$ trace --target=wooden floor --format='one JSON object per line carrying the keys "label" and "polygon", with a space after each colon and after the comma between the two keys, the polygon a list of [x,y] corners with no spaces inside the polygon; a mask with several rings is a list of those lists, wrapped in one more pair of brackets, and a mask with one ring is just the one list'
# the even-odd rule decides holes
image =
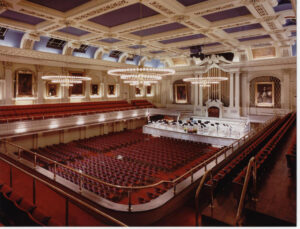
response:
{"label": "wooden floor", "polygon": [[258,202],[256,203],[255,210],[266,215],[286,221],[296,225],[296,177],[289,176],[289,171],[287,167],[287,163],[285,155],[291,142],[293,132],[296,131],[296,126],[293,130],[289,131],[283,140],[284,144],[281,145],[278,152],[277,159],[272,169],[267,177],[263,180],[263,184],[259,190],[258,195]]}

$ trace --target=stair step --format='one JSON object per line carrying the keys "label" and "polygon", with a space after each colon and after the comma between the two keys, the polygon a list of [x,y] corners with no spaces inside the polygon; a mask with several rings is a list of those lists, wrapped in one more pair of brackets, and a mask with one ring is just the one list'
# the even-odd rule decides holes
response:
{"label": "stair step", "polygon": [[235,224],[235,219],[237,211],[237,202],[235,198],[233,197],[233,193],[228,188],[226,192],[226,190],[222,191],[222,194],[218,195],[216,199],[214,199],[213,206],[213,207],[209,206],[204,209],[201,214],[202,216],[202,225],[209,226],[234,226]]}

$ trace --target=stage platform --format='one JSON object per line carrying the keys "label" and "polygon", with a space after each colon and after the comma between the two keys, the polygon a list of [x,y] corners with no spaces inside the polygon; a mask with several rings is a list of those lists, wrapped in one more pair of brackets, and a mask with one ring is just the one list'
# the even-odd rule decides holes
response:
{"label": "stage platform", "polygon": [[[182,123],[186,123],[190,121],[190,119],[182,120],[181,124],[177,122],[176,123],[170,123],[158,122],[146,124],[143,128],[143,133],[148,134],[155,136],[161,136],[192,141],[208,143],[219,147],[231,145],[234,142],[242,137],[250,131],[250,127],[249,122],[245,119],[234,120],[232,119],[205,118],[193,116],[192,119],[193,126],[188,125],[184,126]],[[188,129],[194,129],[195,133],[188,133]],[[199,124],[200,120],[203,125]]]}

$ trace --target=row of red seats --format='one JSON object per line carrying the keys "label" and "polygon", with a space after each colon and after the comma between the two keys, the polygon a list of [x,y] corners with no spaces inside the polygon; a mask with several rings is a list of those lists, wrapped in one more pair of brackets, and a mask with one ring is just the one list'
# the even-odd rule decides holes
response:
{"label": "row of red seats", "polygon": [[89,150],[93,152],[96,152],[101,153],[129,145],[135,143],[136,143],[144,139],[148,135],[143,135],[142,133],[138,133],[131,131],[127,131],[125,132],[113,133],[102,136],[92,137],[92,138],[76,141],[76,145],[81,148]]}
{"label": "row of red seats", "polygon": [[137,109],[126,101],[105,101],[101,102],[94,102],[74,103],[52,104],[23,105],[7,106],[0,106],[0,122],[7,122],[23,120],[29,120],[50,118],[63,117],[74,115],[84,115],[88,114],[108,112],[126,110]]}
{"label": "row of red seats", "polygon": [[[267,143],[255,156],[256,165],[257,171],[258,176],[263,167],[265,169],[272,158],[274,151],[278,145],[278,144],[282,139],[285,134],[289,129],[295,120],[295,113],[293,113],[288,119],[280,128],[272,137]],[[238,175],[234,178],[233,183],[236,185],[240,186],[240,192],[241,190],[241,186],[243,185],[246,174],[247,168],[247,164]]]}
{"label": "row of red seats", "polygon": [[296,162],[297,164],[296,153],[297,145],[296,130],[293,134],[292,139],[292,141],[286,154],[287,163],[287,167],[290,168],[291,175],[296,173]]}
{"label": "row of red seats", "polygon": [[155,108],[155,106],[147,100],[131,100],[131,104],[134,106],[138,107],[139,108]]}
{"label": "row of red seats", "polygon": [[[196,159],[203,161],[207,159],[217,152],[217,148],[210,147],[206,144],[166,138],[152,138],[139,132],[133,132],[127,131],[123,133],[115,134],[81,140],[72,144],[79,146],[84,142],[109,142],[109,139],[117,139],[119,143],[120,147],[107,153],[99,153],[98,155],[88,156],[83,159],[77,159],[74,161],[67,161],[67,165],[77,170],[81,170],[84,173],[100,179],[106,182],[122,186],[138,186],[151,184],[161,180],[162,166],[170,171],[180,167],[179,164],[183,166]],[[123,190],[103,185],[86,178],[83,178],[83,185],[84,188],[102,197],[110,200],[116,202],[124,201],[128,196],[127,192]],[[165,184],[147,191],[147,196],[143,196],[135,195],[137,203],[146,203],[167,191],[173,185],[169,183]],[[59,165],[56,171],[58,175],[78,185],[80,183],[78,174]],[[123,140],[133,139],[129,133],[134,133],[137,137],[142,136],[141,140],[128,145],[122,144]],[[54,168],[50,166],[49,170],[54,172]],[[169,173],[169,177],[173,177],[173,174]],[[102,145],[93,145],[96,148]],[[151,150],[147,150],[148,146]]]}
{"label": "row of red seats", "polygon": [[16,226],[62,226],[62,224],[58,222],[51,217],[42,212],[37,206],[31,203],[26,199],[21,196],[5,184],[0,182],[0,207],[1,211],[5,213],[5,218],[9,220],[9,224]]}
{"label": "row of red seats", "polygon": [[267,127],[265,129],[267,130],[257,136],[256,136],[254,141],[240,152],[240,153],[214,175],[212,181],[210,178],[204,185],[210,188],[214,188],[214,191],[217,192],[219,191],[219,187],[223,187],[224,184],[232,180],[235,176],[235,174],[240,172],[240,170],[246,166],[250,158],[263,146],[280,127],[282,123],[286,120],[288,116],[282,119],[276,120]]}

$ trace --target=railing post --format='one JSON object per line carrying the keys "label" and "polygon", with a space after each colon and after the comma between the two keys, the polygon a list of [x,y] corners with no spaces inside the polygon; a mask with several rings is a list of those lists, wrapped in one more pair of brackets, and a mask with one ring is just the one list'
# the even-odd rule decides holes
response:
{"label": "railing post", "polygon": [[83,171],[79,170],[80,175],[79,180],[79,190],[81,194],[82,192],[83,180],[82,176],[82,172]]}
{"label": "railing post", "polygon": [[207,170],[207,164],[205,162],[205,168],[204,166],[205,169],[205,173]]}
{"label": "railing post", "polygon": [[132,208],[131,210],[132,204],[132,189],[129,189],[128,192],[128,211],[131,212]]}
{"label": "railing post", "polygon": [[[211,202],[210,207],[213,208],[214,207],[213,202],[214,202],[213,191],[213,185],[212,185],[212,188],[210,190],[211,198]],[[210,171],[210,178],[212,183],[213,184],[213,181],[212,171]]]}
{"label": "railing post", "polygon": [[21,156],[21,150],[22,149],[18,148],[18,160],[20,160]]}
{"label": "railing post", "polygon": [[216,154],[215,160],[216,166],[218,163],[218,159],[217,161],[218,156]]}
{"label": "railing post", "polygon": [[176,193],[176,181],[174,185],[174,191],[173,189],[174,195],[175,197]]}
{"label": "railing post", "polygon": [[191,183],[193,183],[194,182],[193,175],[194,174],[192,169],[191,174]]}
{"label": "railing post", "polygon": [[54,175],[53,179],[56,180],[56,171],[57,167],[56,169],[56,163],[54,163]]}
{"label": "railing post", "polygon": [[36,202],[36,181],[34,177],[33,179],[33,204],[37,203]]}
{"label": "railing post", "polygon": [[69,199],[70,198],[66,197],[66,201],[65,216],[65,225],[68,226],[69,226]]}
{"label": "railing post", "polygon": [[256,162],[254,159],[253,172],[253,195],[252,200],[256,202],[258,201],[257,190],[257,173]]}
{"label": "railing post", "polygon": [[224,157],[226,160],[227,154],[227,149],[225,149]]}
{"label": "railing post", "polygon": [[34,154],[34,168],[36,168],[37,162],[37,156],[35,152]]}

